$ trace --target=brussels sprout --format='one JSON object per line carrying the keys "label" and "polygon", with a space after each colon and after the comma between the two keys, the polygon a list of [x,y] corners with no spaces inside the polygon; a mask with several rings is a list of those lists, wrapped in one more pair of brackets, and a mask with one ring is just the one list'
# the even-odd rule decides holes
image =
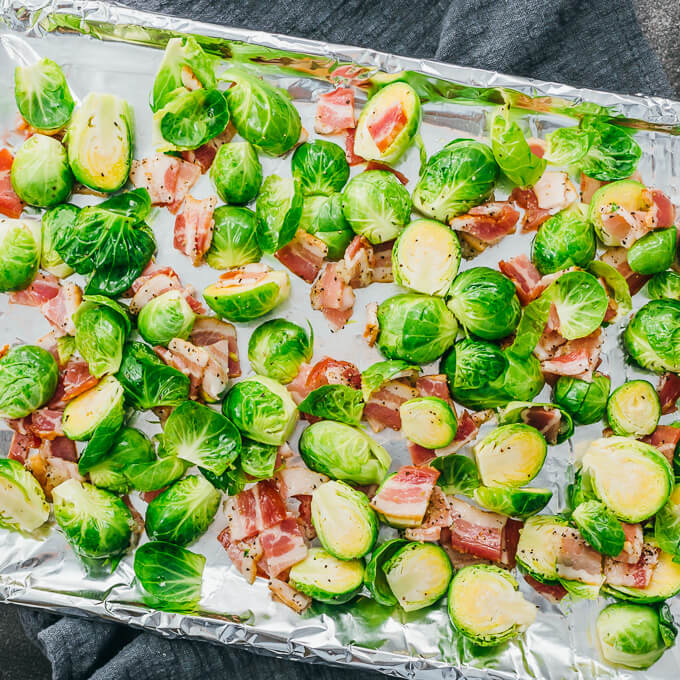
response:
{"label": "brussels sprout", "polygon": [[654,274],[647,284],[646,294],[652,299],[667,299],[680,301],[680,275],[673,271],[665,271]]}
{"label": "brussels sprout", "polygon": [[474,490],[473,496],[475,501],[485,508],[494,512],[518,518],[525,519],[540,512],[550,501],[553,495],[551,490],[539,488],[528,488],[522,489],[503,487],[490,487],[480,486]]}
{"label": "brussels sprout", "polygon": [[358,593],[363,583],[364,570],[363,563],[359,560],[342,560],[338,559],[322,548],[311,548],[304,560],[294,565],[290,572],[289,581],[294,588],[318,601],[330,604],[342,604],[348,602]]}
{"label": "brussels sprout", "polygon": [[[132,488],[142,492],[147,491],[155,491],[163,489],[184,475],[191,464],[179,458],[173,457],[155,459],[152,463],[134,463],[126,467],[126,475]],[[90,470],[90,474],[98,469],[98,465]]]}
{"label": "brussels sprout", "polygon": [[456,233],[438,222],[427,219],[419,219],[410,223],[399,236],[394,245],[392,256],[392,268],[395,283],[410,288],[415,291],[429,295],[443,296],[447,294],[459,269],[461,256],[460,245]]}
{"label": "brussels sprout", "polygon": [[595,373],[591,382],[567,376],[560,376],[553,388],[552,399],[558,406],[568,412],[577,424],[585,425],[600,421],[605,413],[610,387],[610,377],[597,373]]}
{"label": "brussels sprout", "polygon": [[592,487],[592,481],[589,473],[584,473],[582,469],[575,472],[574,483],[568,485],[566,489],[566,502],[569,512],[573,512],[580,504],[594,500],[598,500],[596,495]]}
{"label": "brussels sprout", "polygon": [[497,115],[493,120],[491,128],[491,144],[494,157],[504,175],[514,184],[522,187],[533,186],[540,178],[546,167],[546,160],[533,154],[518,123],[508,120],[505,116]]}
{"label": "brussels sprout", "polygon": [[656,429],[661,413],[661,407],[658,395],[655,389],[647,380],[634,380],[626,383],[617,388],[611,395],[607,403],[607,419],[615,435],[639,437],[650,434]]}
{"label": "brussels sprout", "polygon": [[[529,425],[537,424],[542,433],[548,444],[559,444],[569,439],[574,433],[573,420],[568,412],[555,404],[545,403],[512,401],[498,411],[498,424],[503,425],[523,422]],[[559,418],[556,429],[551,426],[550,422],[546,423],[542,418],[547,415],[549,418],[555,410],[559,412]]]}
{"label": "brussels sprout", "polygon": [[75,479],[70,479],[56,486],[52,491],[55,520],[71,546],[89,570],[98,567],[108,571],[113,571],[121,557],[129,549],[134,521],[131,512],[122,500],[112,493]]}
{"label": "brussels sprout", "polygon": [[112,431],[117,431],[123,422],[124,410],[124,391],[120,382],[112,375],[108,375],[95,386],[83,393],[68,402],[63,414],[62,423],[64,434],[71,439],[79,441],[89,440],[95,433],[96,429],[105,424]]}
{"label": "brussels sprout", "polygon": [[219,148],[210,169],[210,177],[220,198],[226,203],[234,205],[244,205],[254,199],[260,190],[263,178],[261,163],[253,146],[248,141],[224,144]]}
{"label": "brussels sprout", "polygon": [[413,193],[413,203],[415,208],[424,215],[442,222],[448,222],[454,217],[465,213],[471,208],[482,203],[490,197],[493,192],[499,173],[499,168],[489,147],[479,142],[469,139],[455,139],[428,160]]}
{"label": "brussels sprout", "polygon": [[381,484],[391,464],[391,458],[387,451],[362,430],[335,421],[320,421],[306,428],[302,434],[299,444],[300,453],[306,465],[315,471],[327,475],[332,478],[364,485]]}
{"label": "brussels sprout", "polygon": [[582,172],[589,176],[598,180],[608,182],[625,179],[634,173],[641,155],[641,149],[632,136],[632,131],[612,125],[597,119],[588,119],[584,118],[581,123],[581,127],[594,133],[594,140],[581,163]]}
{"label": "brussels sprout", "polygon": [[558,580],[557,567],[557,559],[564,533],[568,528],[567,521],[560,517],[549,515],[537,515],[527,519],[520,531],[520,536],[517,548],[516,559],[519,566],[540,582],[553,583]]}
{"label": "brussels sprout", "polygon": [[532,260],[541,274],[550,274],[573,267],[585,267],[594,259],[596,252],[596,240],[592,225],[584,220],[579,210],[564,210],[551,217],[540,226],[532,245]]}
{"label": "brussels sprout", "polygon": [[246,322],[267,314],[286,299],[290,293],[290,280],[287,272],[269,270],[248,272],[246,267],[230,271],[230,278],[224,278],[204,289],[203,293],[206,303],[221,317],[233,322]]}
{"label": "brussels sprout", "polygon": [[594,131],[575,127],[564,127],[549,133],[546,137],[547,148],[544,157],[548,163],[563,166],[573,166],[583,159],[594,140],[595,136]]}
{"label": "brussels sprout", "polygon": [[350,180],[343,192],[343,213],[347,222],[355,233],[364,236],[372,245],[380,244],[394,239],[399,235],[411,214],[411,200],[407,190],[392,173],[381,170],[369,170],[361,173]]}
{"label": "brussels sprout", "polygon": [[330,481],[322,484],[313,491],[311,505],[311,520],[323,547],[333,556],[342,560],[358,559],[370,552],[377,538],[378,522],[375,512],[370,506],[367,496],[363,493],[354,489],[342,481]]}
{"label": "brussels sprout", "polygon": [[175,368],[168,366],[145,344],[138,342],[128,342],[124,348],[123,357],[119,371],[116,375],[122,386],[127,400],[135,409],[144,410],[162,406],[177,406],[189,398],[190,379]]}
{"label": "brussels sprout", "polygon": [[415,90],[405,82],[394,82],[384,87],[371,97],[364,107],[357,123],[354,145],[354,152],[367,160],[376,160],[388,163],[394,163],[399,159],[417,135],[422,115],[419,97]]}
{"label": "brussels sprout", "polygon": [[544,293],[555,306],[560,323],[559,330],[561,335],[569,341],[589,335],[599,328],[603,321],[609,304],[607,294],[597,278],[585,271],[571,271],[564,274],[547,288]]}
{"label": "brussels sprout", "polygon": [[583,471],[590,476],[593,490],[599,499],[622,521],[629,523],[637,523],[649,518],[661,509],[668,499],[672,490],[674,481],[671,465],[659,450],[652,446],[643,442],[618,436],[614,436],[596,440],[592,442],[582,460]]}
{"label": "brussels sprout", "polygon": [[216,83],[214,72],[217,60],[211,55],[206,54],[193,36],[184,36],[168,40],[162,61],[156,74],[150,98],[150,104],[152,111],[156,112],[166,104],[175,90],[183,86],[194,86],[206,88],[214,88]]}
{"label": "brussels sprout", "polygon": [[234,496],[243,491],[251,480],[248,477],[237,461],[225,470],[221,475],[217,475],[205,469],[201,469],[203,476],[217,489],[226,493],[230,496]]}
{"label": "brussels sprout", "polygon": [[50,208],[66,200],[73,186],[73,176],[68,162],[66,150],[59,141],[51,137],[39,134],[35,134],[25,141],[16,154],[11,169],[11,181],[14,191],[23,202],[34,206]]}
{"label": "brussels sprout", "polygon": [[300,412],[309,414],[319,418],[336,421],[357,427],[361,422],[364,406],[364,402],[360,391],[345,385],[330,384],[322,386],[310,392],[298,406]]}
{"label": "brussels sprout", "polygon": [[634,272],[645,275],[650,275],[663,272],[671,266],[675,259],[677,236],[677,230],[674,226],[667,229],[658,229],[643,236],[634,243],[627,252],[627,260],[630,267]]}
{"label": "brussels sprout", "polygon": [[159,152],[197,149],[224,131],[229,121],[229,112],[225,95],[216,88],[206,89],[202,88],[191,90],[181,87],[169,94],[164,106],[155,113],[153,118],[154,130],[154,145]]}
{"label": "brussels sprout", "polygon": [[680,372],[680,301],[662,299],[650,301],[635,313],[631,319],[623,335],[623,343],[625,348],[630,355],[639,365],[648,370],[659,373],[667,371]]}
{"label": "brussels sprout", "polygon": [[513,332],[519,323],[520,315],[520,305],[514,284],[501,273],[487,267],[476,267],[465,271],[457,276],[450,289],[447,305],[467,332],[472,333],[483,339],[492,340],[505,337]]}
{"label": "brussels sprout", "polygon": [[534,479],[543,466],[547,452],[547,445],[544,437],[537,429],[523,423],[498,426],[473,448],[481,480],[485,486],[505,486],[520,487]]}
{"label": "brussels sprout", "polygon": [[223,412],[236,426],[244,434],[252,439],[266,444],[281,445],[288,439],[298,421],[298,410],[287,389],[275,381],[265,376],[253,375],[234,385],[228,393],[223,405]]}
{"label": "brussels sprout", "polygon": [[611,303],[612,301],[616,312],[614,317],[603,323],[603,325],[615,323],[627,316],[632,309],[632,297],[626,280],[619,271],[609,264],[599,260],[595,260],[588,265],[588,271],[602,281],[605,285]]}
{"label": "brussels sprout", "polygon": [[252,478],[257,479],[267,479],[272,478],[276,470],[276,466],[278,451],[278,447],[274,445],[270,445],[244,438],[243,437],[240,458],[240,463],[242,470]]}
{"label": "brussels sprout", "polygon": [[[207,264],[216,269],[226,269],[258,262],[262,256],[262,252],[258,244],[256,235],[257,225],[255,213],[247,208],[232,206],[220,206],[213,213],[214,224],[211,245],[205,256]],[[226,144],[220,148],[226,148]]]}
{"label": "brussels sprout", "polygon": [[49,507],[45,500],[44,492],[35,478],[21,463],[15,460],[3,458],[0,462],[0,527],[7,529],[29,533],[35,531],[47,521],[49,516]]}
{"label": "brussels sprout", "polygon": [[54,132],[64,127],[70,119],[74,106],[74,102],[63,72],[57,63],[47,58],[43,58],[34,64],[16,67],[14,74],[14,91],[17,108],[28,124],[40,132]]}
{"label": "brussels sprout", "polygon": [[174,456],[207,469],[217,475],[222,474],[238,455],[241,447],[241,439],[238,431],[231,421],[207,406],[191,401],[186,401],[172,411],[165,424],[161,440],[164,455]]}
{"label": "brussels sprout", "polygon": [[29,345],[22,345],[11,349],[0,361],[0,417],[10,419],[23,418],[44,405],[53,397],[58,381],[58,366],[52,355],[41,347]]}
{"label": "brussels sprout", "polygon": [[141,590],[142,598],[147,605],[156,609],[177,612],[191,612],[198,606],[201,595],[202,576],[206,560],[204,556],[170,543],[152,541],[137,548],[134,559],[134,570],[137,582]]}
{"label": "brussels sprout", "polygon": [[272,319],[259,326],[251,335],[248,345],[248,358],[252,369],[256,372],[285,384],[291,382],[298,373],[301,365],[311,360],[313,352],[313,331],[310,326],[309,338],[302,327],[284,319]]}
{"label": "brussels sprout", "polygon": [[604,504],[595,500],[579,503],[572,513],[572,519],[585,541],[602,554],[616,557],[623,551],[626,538],[621,522],[614,516]]}
{"label": "brussels sprout", "polygon": [[0,219],[0,292],[18,291],[28,287],[37,274],[41,252],[41,244],[40,223],[33,220]]}
{"label": "brussels sprout", "polygon": [[240,136],[265,153],[271,155],[281,155],[293,148],[300,138],[301,128],[300,117],[287,92],[274,86],[253,74],[239,68],[230,68],[220,76],[220,80],[231,82],[235,84],[227,90],[226,95],[232,122]]}
{"label": "brussels sprout", "polygon": [[277,175],[270,175],[265,179],[260,193],[257,200],[256,210],[257,226],[257,239],[260,247],[264,252],[272,253],[280,249],[292,240],[298,228],[302,212],[303,200],[298,181],[290,178],[282,178]]}
{"label": "brussels sprout", "polygon": [[620,665],[634,669],[646,669],[659,660],[667,648],[672,648],[677,632],[667,608],[663,614],[659,608],[644,605],[625,603],[615,603],[607,606],[599,614],[596,625],[598,640],[602,655],[608,663]]}
{"label": "brussels sprout", "polygon": [[175,290],[169,290],[149,301],[143,306],[138,316],[138,329],[143,338],[152,345],[166,345],[174,338],[187,339],[193,327],[196,315],[190,307],[181,291]]}
{"label": "brussels sprout", "polygon": [[643,184],[637,181],[624,179],[606,184],[596,191],[591,200],[588,216],[589,221],[593,224],[596,234],[605,246],[622,246],[620,238],[609,231],[604,216],[615,213],[619,208],[630,213],[643,212],[652,208],[652,199],[651,194]]}
{"label": "brussels sprout", "polygon": [[437,456],[429,465],[441,472],[437,482],[446,495],[463,495],[472,496],[475,490],[479,488],[481,484],[476,464],[472,459],[460,454],[453,453],[445,456]]}
{"label": "brussels sprout", "polygon": [[315,140],[314,142],[301,144],[295,151],[291,160],[291,168],[293,177],[299,181],[302,192],[305,196],[315,194],[331,195],[342,190],[349,177],[350,171],[344,149],[335,143],[324,140]]}
{"label": "brussels sprout", "polygon": [[63,231],[73,227],[80,209],[76,206],[71,204],[63,204],[46,211],[42,217],[42,240],[40,266],[50,273],[60,278],[64,278],[72,274],[74,270],[64,262],[61,256],[56,249],[56,244],[62,237]]}
{"label": "brussels sprout", "polygon": [[116,191],[122,187],[127,181],[132,159],[134,122],[132,110],[127,102],[111,94],[89,93],[75,112],[72,119],[65,139],[70,167],[77,181],[94,190],[109,193]]}
{"label": "brussels sprout", "polygon": [[328,199],[328,197],[324,195],[308,195],[304,197],[301,215],[299,224],[299,228],[309,233],[311,233],[313,229],[313,225],[316,218],[322,207]]}
{"label": "brussels sprout", "polygon": [[382,387],[387,382],[399,378],[416,378],[420,370],[420,368],[405,361],[395,360],[388,360],[375,363],[363,372],[361,376],[362,394],[364,401],[368,401],[371,395]]}
{"label": "brussels sprout", "polygon": [[420,364],[427,364],[437,359],[452,345],[457,335],[458,325],[454,316],[441,299],[424,295],[410,294],[404,294],[391,297],[380,304],[377,314],[380,330],[378,338],[378,348],[388,359],[410,361]]}
{"label": "brussels sprout", "polygon": [[221,496],[211,483],[202,477],[191,475],[174,483],[150,502],[146,512],[145,525],[147,534],[151,540],[163,541],[182,546],[192,543],[206,531],[212,522],[217,511]]}
{"label": "brussels sprout", "polygon": [[397,600],[388,584],[384,570],[384,565],[402,548],[409,544],[408,540],[396,538],[387,541],[378,546],[374,549],[366,567],[364,578],[364,582],[372,597],[375,601],[384,606],[392,607],[398,604]]}
{"label": "brussels sprout", "polygon": [[654,525],[654,537],[657,544],[663,551],[672,555],[674,559],[680,558],[680,486],[676,485],[667,502],[656,515]]}
{"label": "brussels sprout", "polygon": [[457,420],[455,412],[447,401],[437,397],[420,397],[405,401],[399,408],[402,434],[415,443],[429,449],[443,448],[449,445],[455,437],[457,429]]}
{"label": "brussels sprout", "polygon": [[343,194],[336,193],[324,198],[317,207],[317,211],[314,215],[308,231],[326,244],[328,248],[327,259],[332,260],[338,260],[342,258],[347,247],[356,235],[345,218],[343,211]]}
{"label": "brussels sprout", "polygon": [[518,584],[511,574],[501,568],[491,565],[481,564],[464,567],[458,571],[451,582],[448,597],[448,611],[451,622],[459,632],[476,644],[483,646],[493,646],[509,640],[525,630],[535,621],[537,610],[536,606],[526,600],[519,590]]}
{"label": "brussels sprout", "polygon": [[76,332],[75,338],[76,346],[82,357],[87,361],[90,373],[98,378],[107,373],[115,373],[120,367],[126,336],[130,332],[131,326],[126,310],[116,302],[103,296],[84,296],[83,301],[73,315]]}

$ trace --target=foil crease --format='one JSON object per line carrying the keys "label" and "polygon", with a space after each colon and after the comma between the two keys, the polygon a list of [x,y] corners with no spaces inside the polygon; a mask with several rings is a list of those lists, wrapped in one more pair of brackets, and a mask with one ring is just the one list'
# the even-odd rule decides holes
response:
{"label": "foil crease", "polygon": [[[208,24],[92,1],[23,2],[0,0],[0,130],[10,130],[14,125],[13,67],[46,55],[62,65],[76,99],[91,91],[109,91],[124,97],[134,106],[137,121],[136,158],[151,154],[151,113],[146,99],[167,39],[180,34],[193,33],[205,49],[228,60],[248,64],[289,91],[301,113],[305,128],[312,131],[316,97],[332,88],[334,68],[357,64],[361,78],[354,83],[362,90],[406,70],[424,98],[422,135],[429,154],[457,136],[484,137],[493,107],[506,103],[524,112],[531,132],[540,136],[594,109],[615,119],[617,124],[634,127],[644,155],[639,167],[645,181],[665,191],[675,203],[680,203],[680,102],[654,97],[629,96],[577,88],[427,60],[419,60],[358,48]],[[246,648],[262,654],[369,669],[402,678],[493,678],[657,680],[675,677],[680,666],[680,649],[677,645],[649,670],[640,673],[604,666],[595,647],[595,619],[605,600],[550,605],[519,578],[523,594],[541,608],[536,623],[516,642],[491,650],[472,646],[450,627],[444,603],[415,614],[388,613],[364,597],[352,606],[316,606],[303,618],[272,600],[263,578],[250,587],[231,564],[215,537],[225,522],[219,513],[212,527],[191,549],[207,556],[200,610],[195,616],[166,613],[145,608],[134,583],[131,555],[124,559],[114,574],[104,579],[90,579],[52,523],[36,538],[0,530],[0,600],[70,614],[104,618],[172,637],[183,637]],[[376,284],[358,291],[354,318],[342,332],[331,334],[321,314],[295,302],[307,299],[309,287],[292,276],[292,298],[273,314],[304,324],[308,318],[315,330],[315,361],[325,355],[352,359],[362,370],[381,357],[361,340],[367,302],[384,300],[399,290],[391,284]],[[601,424],[578,428],[574,439],[549,449],[548,461],[534,484],[555,490],[548,512],[564,508],[566,487],[586,443],[601,435]],[[159,210],[151,223],[159,245],[158,261],[173,266],[183,280],[200,290],[219,275],[206,266],[196,269],[172,247],[172,217]],[[50,329],[34,309],[8,304],[6,295],[0,302],[0,339],[4,342],[31,342]],[[648,376],[627,365],[620,345],[621,325],[608,328],[602,371],[612,376],[613,387],[629,379]],[[529,250],[529,236],[518,234],[506,238],[501,247],[487,249],[473,264],[495,266],[500,258]],[[390,431],[376,436],[390,451],[396,465],[410,461],[402,438]],[[410,192],[418,173],[418,152],[413,147],[398,167],[411,178]],[[263,158],[264,174],[289,173],[289,158]],[[239,345],[246,376],[247,333],[260,323],[239,325]],[[205,175],[191,193],[199,198],[214,193]],[[152,419],[140,416],[134,424],[152,434],[159,429]],[[76,196],[73,201],[82,205],[96,201],[92,197]],[[548,387],[536,400],[549,401]],[[144,503],[133,495],[134,504],[143,511]],[[394,532],[384,526],[383,538]],[[671,608],[680,617],[678,601]],[[644,301],[639,292],[636,307]]]}

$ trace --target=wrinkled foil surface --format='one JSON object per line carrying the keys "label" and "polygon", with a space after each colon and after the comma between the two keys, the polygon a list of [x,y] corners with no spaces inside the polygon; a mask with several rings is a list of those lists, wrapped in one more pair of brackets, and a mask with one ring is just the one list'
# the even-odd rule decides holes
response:
{"label": "wrinkled foil surface", "polygon": [[[541,137],[556,127],[574,124],[579,116],[604,106],[619,124],[637,128],[643,155],[639,168],[646,183],[659,187],[680,204],[680,103],[660,98],[625,96],[503,75],[488,71],[390,55],[364,49],[200,23],[92,1],[20,2],[0,0],[0,130],[9,131],[14,125],[13,70],[44,55],[60,63],[77,100],[91,91],[112,92],[130,101],[136,114],[136,158],[152,154],[149,92],[167,40],[181,33],[194,34],[207,51],[254,68],[288,90],[300,110],[305,128],[312,132],[316,97],[333,87],[330,72],[339,65],[358,64],[363,80],[357,86],[365,93],[369,83],[408,69],[424,97],[422,134],[429,154],[458,136],[483,137],[493,108],[507,102],[524,113],[531,133]],[[226,524],[221,510],[212,527],[191,549],[207,556],[200,610],[195,616],[157,612],[142,605],[129,555],[109,578],[91,580],[51,522],[36,539],[0,530],[0,600],[70,614],[99,617],[168,635],[248,648],[264,654],[371,669],[398,677],[447,678],[633,679],[661,680],[676,677],[680,666],[679,644],[649,670],[638,673],[604,666],[595,647],[595,620],[605,601],[549,604],[519,578],[521,591],[540,608],[536,623],[517,641],[493,650],[474,647],[450,628],[444,602],[418,613],[389,612],[363,597],[353,604],[335,607],[315,605],[303,618],[272,600],[264,578],[250,587],[231,564],[215,537]],[[361,339],[367,302],[383,300],[399,291],[393,284],[376,284],[358,291],[354,317],[342,331],[332,334],[321,314],[310,309],[309,286],[292,275],[292,295],[274,314],[304,325],[309,319],[315,331],[315,361],[326,355],[355,362],[362,370],[382,357]],[[535,486],[553,488],[554,498],[546,511],[561,511],[574,463],[589,441],[601,435],[601,424],[577,428],[574,439],[552,448]],[[157,261],[174,267],[184,282],[192,284],[200,291],[219,275],[205,265],[197,269],[172,247],[173,217],[165,210],[157,210],[150,221],[158,242]],[[0,343],[32,342],[50,329],[37,310],[8,303],[6,295],[0,301]],[[602,371],[611,375],[614,387],[637,376],[657,381],[625,364],[619,338],[623,324],[607,328]],[[498,260],[529,250],[530,237],[516,233],[476,258],[474,265],[496,266]],[[401,435],[388,431],[375,437],[389,449],[396,467],[410,461]],[[411,179],[408,188],[412,192],[420,165],[416,147],[410,149],[397,167]],[[290,175],[290,158],[262,158],[264,174]],[[245,376],[249,371],[246,356],[248,336],[261,321],[239,325],[239,345]],[[133,424],[152,434],[160,430],[152,418],[138,415]],[[205,175],[191,193],[199,198],[215,193]],[[71,200],[81,205],[98,202],[92,196],[78,195]],[[676,617],[680,619],[680,602],[671,603]],[[535,400],[550,401],[548,388]],[[135,494],[132,501],[143,512],[144,504]],[[1,145],[18,141],[9,132]],[[641,292],[634,301],[636,309],[645,301]],[[395,532],[383,526],[382,540]],[[295,447],[301,425],[291,443]],[[366,99],[360,91],[358,106]]]}

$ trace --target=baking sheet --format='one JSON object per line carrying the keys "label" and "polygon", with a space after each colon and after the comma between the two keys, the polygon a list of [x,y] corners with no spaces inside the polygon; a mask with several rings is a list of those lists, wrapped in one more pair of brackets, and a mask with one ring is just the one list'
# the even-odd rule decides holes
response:
{"label": "baking sheet", "polygon": [[[645,181],[662,189],[680,203],[680,103],[658,98],[623,96],[512,77],[486,71],[377,53],[369,50],[205,24],[141,12],[97,2],[22,3],[0,0],[0,131],[12,128],[16,114],[12,82],[14,66],[46,55],[61,64],[73,92],[79,100],[91,91],[111,92],[127,99],[136,110],[136,158],[152,153],[148,94],[166,41],[179,33],[193,33],[211,53],[255,67],[293,95],[307,131],[312,131],[316,97],[332,87],[330,74],[336,66],[353,63],[361,66],[360,93],[374,80],[405,70],[424,97],[422,135],[429,154],[457,136],[483,136],[492,107],[507,102],[523,111],[531,133],[542,137],[557,126],[574,124],[573,118],[601,106],[621,124],[639,128],[638,139],[644,152],[639,168]],[[536,623],[516,642],[491,650],[474,647],[450,627],[443,602],[420,613],[390,612],[364,597],[351,606],[318,606],[302,618],[271,599],[265,579],[250,587],[233,567],[215,537],[226,523],[220,512],[211,529],[190,549],[207,555],[200,614],[190,616],[152,611],[143,606],[133,582],[132,557],[124,559],[114,574],[105,579],[89,579],[61,536],[50,526],[43,542],[0,529],[0,600],[63,612],[97,616],[166,634],[246,647],[263,653],[368,668],[399,677],[536,678],[648,678],[652,680],[675,677],[680,663],[678,645],[650,670],[640,673],[604,667],[594,648],[594,621],[605,600],[550,605],[520,579],[522,592],[541,608]],[[379,283],[358,291],[354,318],[342,331],[332,334],[322,316],[308,305],[309,286],[292,275],[292,297],[272,314],[303,324],[309,319],[315,330],[315,361],[325,355],[352,360],[362,370],[382,357],[362,340],[366,303],[393,296],[398,287]],[[588,441],[601,435],[601,425],[577,428],[575,439],[550,449],[548,459],[535,484],[555,491],[548,511],[564,508],[564,490],[571,477],[574,459]],[[172,247],[173,217],[165,210],[157,210],[150,222],[158,242],[157,261],[174,266],[184,282],[192,284],[200,291],[219,275],[205,265],[197,269]],[[8,305],[6,295],[0,301],[0,344],[33,341],[50,328],[36,309]],[[613,386],[643,374],[626,365],[619,345],[620,325],[608,328],[602,370],[612,376]],[[527,251],[530,237],[517,233],[466,265],[496,265],[500,258]],[[391,452],[395,467],[410,461],[401,435],[389,431],[376,436]],[[397,167],[411,179],[408,187],[412,192],[418,172],[418,152],[412,147]],[[290,174],[290,158],[262,158],[264,173]],[[250,331],[265,319],[239,326],[239,344],[245,376],[249,373],[245,352]],[[205,175],[191,193],[198,198],[215,193]],[[152,419],[141,416],[135,424],[150,433],[159,431]],[[92,196],[74,197],[80,205],[97,202]],[[133,494],[134,504],[143,512],[145,504]],[[549,401],[548,388],[536,401]],[[395,533],[383,526],[383,539]],[[643,303],[642,294],[637,294],[636,308]]]}

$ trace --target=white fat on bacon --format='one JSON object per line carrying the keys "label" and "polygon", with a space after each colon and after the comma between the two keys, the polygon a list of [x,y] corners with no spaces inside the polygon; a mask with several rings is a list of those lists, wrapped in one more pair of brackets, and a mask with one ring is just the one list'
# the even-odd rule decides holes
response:
{"label": "white fat on bacon", "polygon": [[140,160],[133,160],[130,173],[130,180],[136,188],[147,188],[153,205],[168,205],[172,211],[177,209],[201,175],[201,170],[199,166],[172,156],[160,154]]}
{"label": "white fat on bacon", "polygon": [[568,173],[561,171],[557,171],[547,170],[541,177],[533,187],[538,203],[539,208],[553,212],[557,212],[563,210],[571,205],[579,199],[579,193],[569,178]]}
{"label": "white fat on bacon", "polygon": [[313,471],[306,467],[300,466],[287,466],[275,473],[277,478],[281,495],[287,498],[302,495],[311,495],[315,489],[330,479],[327,476]]}
{"label": "white fat on bacon", "polygon": [[361,288],[369,286],[373,281],[373,276],[375,265],[375,259],[374,250],[370,243],[362,236],[355,236],[346,249],[344,254],[343,261],[350,280],[350,284],[353,289]]}
{"label": "white fat on bacon", "polygon": [[330,262],[326,264],[311,288],[310,297],[313,309],[322,311],[333,331],[341,330],[352,316],[355,299],[355,295],[350,283],[351,277],[344,263],[345,262]]}
{"label": "white fat on bacon", "polygon": [[213,214],[217,204],[217,197],[213,196],[203,199],[196,199],[188,194],[184,200],[180,211],[176,216],[174,228],[174,247],[191,259],[194,266],[200,265],[211,244],[214,224]]}
{"label": "white fat on bacon", "polygon": [[564,527],[557,555],[556,570],[558,576],[567,580],[575,580],[586,584],[599,586],[603,583],[602,562],[602,556],[587,544],[578,531],[570,527]]}
{"label": "white fat on bacon", "polygon": [[60,335],[75,335],[75,325],[73,319],[73,315],[81,304],[82,300],[82,290],[77,284],[70,282],[65,282],[60,285],[58,294],[42,304],[40,308],[43,315],[47,320]]}
{"label": "white fat on bacon", "polygon": [[418,526],[405,529],[405,537],[409,540],[429,542],[440,541],[442,529],[451,525],[453,520],[448,500],[446,496],[439,486],[434,485],[422,523]]}
{"label": "white fat on bacon", "polygon": [[288,583],[279,579],[272,579],[269,584],[269,589],[274,597],[297,613],[301,613],[311,605],[312,599],[294,588]]}
{"label": "white fat on bacon", "polygon": [[634,563],[621,561],[617,558],[606,557],[604,567],[605,582],[612,586],[625,587],[644,588],[649,585],[660,556],[660,549],[644,542],[638,561]]}
{"label": "white fat on bacon", "polygon": [[312,283],[318,275],[328,252],[328,247],[322,240],[302,229],[298,229],[294,238],[287,244],[273,255],[294,274],[308,283]]}
{"label": "white fat on bacon", "polygon": [[365,405],[363,416],[374,432],[378,433],[387,427],[396,430],[401,430],[401,420],[399,408],[405,402],[419,396],[418,390],[406,379],[394,379],[383,384],[380,389],[371,394]]}

